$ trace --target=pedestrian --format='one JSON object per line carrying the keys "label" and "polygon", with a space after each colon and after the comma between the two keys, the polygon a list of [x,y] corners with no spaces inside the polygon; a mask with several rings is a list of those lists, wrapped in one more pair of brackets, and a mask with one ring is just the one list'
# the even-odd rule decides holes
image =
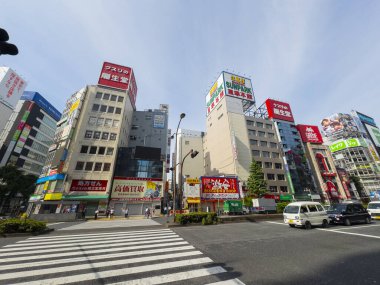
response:
{"label": "pedestrian", "polygon": [[126,207],[125,212],[125,218],[128,218],[128,214],[129,210],[128,207]]}
{"label": "pedestrian", "polygon": [[85,219],[86,211],[86,207],[84,207],[82,211],[82,219]]}
{"label": "pedestrian", "polygon": [[148,218],[149,218],[150,214],[150,211],[148,207],[146,207],[145,212],[145,217]]}
{"label": "pedestrian", "polygon": [[114,216],[114,208],[111,208],[110,213],[110,218],[113,218]]}
{"label": "pedestrian", "polygon": [[110,211],[108,208],[106,211],[106,217],[109,218],[110,218]]}
{"label": "pedestrian", "polygon": [[95,211],[95,215],[94,219],[97,220],[99,212],[99,211],[97,208]]}

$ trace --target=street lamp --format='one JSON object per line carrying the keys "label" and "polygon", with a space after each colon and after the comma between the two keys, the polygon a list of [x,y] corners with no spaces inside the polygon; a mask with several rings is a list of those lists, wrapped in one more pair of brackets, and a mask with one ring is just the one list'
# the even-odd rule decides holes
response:
{"label": "street lamp", "polygon": [[13,55],[17,55],[18,53],[18,49],[16,45],[6,42],[9,40],[9,36],[6,30],[0,28],[0,55],[6,55],[4,54]]}
{"label": "street lamp", "polygon": [[179,127],[182,120],[186,115],[185,113],[181,113],[180,115],[180,119],[178,123],[175,135],[176,135],[175,144],[175,148],[174,153],[175,153],[173,166],[173,171],[174,181],[172,182],[173,190],[173,208],[174,218],[175,220],[176,202],[176,174],[177,162],[176,164],[177,158],[177,149],[178,131]]}
{"label": "street lamp", "polygon": [[180,185],[179,191],[180,211],[182,208],[182,201],[181,203],[183,191],[182,189],[183,183],[183,174],[182,176],[183,169],[183,165],[186,158],[187,158],[190,154],[192,159],[193,158],[197,156],[199,152],[197,151],[193,151],[193,149],[191,149],[184,157],[180,165],[180,172],[179,187]]}

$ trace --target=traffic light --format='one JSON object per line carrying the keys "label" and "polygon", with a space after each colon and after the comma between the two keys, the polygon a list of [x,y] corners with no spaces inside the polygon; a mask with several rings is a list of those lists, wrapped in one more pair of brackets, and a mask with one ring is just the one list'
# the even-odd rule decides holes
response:
{"label": "traffic light", "polygon": [[6,30],[0,28],[0,55],[4,54],[13,55],[17,55],[18,53],[18,49],[16,45],[8,43],[7,41],[9,40],[9,36]]}

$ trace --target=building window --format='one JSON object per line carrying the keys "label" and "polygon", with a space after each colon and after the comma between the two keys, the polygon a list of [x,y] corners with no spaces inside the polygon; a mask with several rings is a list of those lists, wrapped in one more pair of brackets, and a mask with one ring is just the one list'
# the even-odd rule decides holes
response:
{"label": "building window", "polygon": [[132,125],[131,129],[133,130],[137,130],[139,126],[137,125]]}
{"label": "building window", "polygon": [[271,129],[274,127],[270,124],[266,124],[265,126],[267,129]]}
{"label": "building window", "polygon": [[117,107],[116,106],[115,113],[116,114],[121,114],[121,108]]}
{"label": "building window", "polygon": [[99,109],[100,105],[98,104],[93,104],[92,109],[92,111],[97,112]]}
{"label": "building window", "polygon": [[84,164],[84,162],[80,161],[78,161],[76,165],[75,170],[83,170]]}
{"label": "building window", "polygon": [[271,192],[277,192],[277,186],[269,186],[270,193]]}
{"label": "building window", "polygon": [[112,125],[112,119],[105,119],[105,123],[104,126],[109,127],[113,126]]}
{"label": "building window", "polygon": [[268,132],[267,136],[268,134],[268,138],[274,138],[274,133],[270,133]]}
{"label": "building window", "polygon": [[118,97],[118,102],[123,102],[124,98],[125,97],[119,96]]}
{"label": "building window", "polygon": [[279,158],[279,153],[273,152],[272,153],[272,158]]}
{"label": "building window", "polygon": [[108,147],[107,150],[106,155],[113,155],[114,148],[112,147]]}
{"label": "building window", "polygon": [[262,151],[262,157],[269,158],[270,156],[270,152],[266,151]]}
{"label": "building window", "polygon": [[106,92],[103,96],[103,100],[109,100],[110,94],[106,94]]}
{"label": "building window", "polygon": [[254,130],[248,130],[248,134],[254,136],[256,136],[256,131]]}
{"label": "building window", "polygon": [[108,106],[108,111],[106,112],[113,114],[115,109],[116,108],[112,106]]}
{"label": "building window", "polygon": [[114,120],[113,123],[113,127],[119,127],[119,122],[121,121],[117,120]]}
{"label": "building window", "polygon": [[88,151],[89,146],[83,145],[81,147],[80,153],[85,153],[85,155]]}
{"label": "building window", "polygon": [[96,94],[96,98],[99,99],[103,98],[102,97],[102,93],[101,92],[97,92]]}
{"label": "building window", "polygon": [[270,147],[273,148],[277,148],[277,143],[271,142],[270,143]]}
{"label": "building window", "polygon": [[260,141],[260,146],[265,147],[267,147],[268,143],[265,141]]}
{"label": "building window", "polygon": [[102,167],[102,163],[98,162],[96,162],[94,167],[94,171],[101,171]]}
{"label": "building window", "polygon": [[265,132],[259,131],[258,132],[258,136],[261,137],[265,137]]}
{"label": "building window", "polygon": [[89,138],[87,139],[92,138],[93,131],[86,130],[85,134],[85,138]]}
{"label": "building window", "polygon": [[258,141],[256,140],[250,139],[250,145],[256,145],[257,146],[258,145]]}
{"label": "building window", "polygon": [[261,156],[260,155],[260,151],[258,150],[252,150],[252,156],[257,157]]}
{"label": "building window", "polygon": [[275,175],[273,174],[269,174],[268,172],[267,177],[267,179],[270,180],[275,180]]}
{"label": "building window", "polygon": [[185,145],[189,145],[190,143],[190,141],[185,141]]}
{"label": "building window", "polygon": [[280,163],[275,163],[275,169],[282,169],[282,164]]}
{"label": "building window", "polygon": [[107,106],[105,105],[101,105],[100,109],[100,113],[101,112],[105,113],[107,109]]}
{"label": "building window", "polygon": [[270,162],[265,162],[265,168],[270,168],[271,170],[272,166],[272,163]]}
{"label": "building window", "polygon": [[95,125],[96,124],[97,118],[95,117],[90,116],[89,119],[88,124],[91,125]]}
{"label": "building window", "polygon": [[95,146],[91,146],[90,149],[89,154],[96,154],[97,150],[97,147]]}
{"label": "building window", "polygon": [[110,136],[110,140],[116,140],[116,138],[117,134],[115,133],[111,133]]}
{"label": "building window", "polygon": [[262,127],[264,126],[262,122],[256,122],[256,126],[260,128],[264,128]]}
{"label": "building window", "polygon": [[280,191],[283,192],[288,192],[287,186],[280,186]]}
{"label": "building window", "polygon": [[97,126],[103,126],[104,122],[104,118],[98,118],[97,121]]}
{"label": "building window", "polygon": [[85,168],[86,171],[92,171],[93,166],[93,162],[87,162]]}
{"label": "building window", "polygon": [[111,163],[104,163],[103,167],[103,171],[110,171]]}
{"label": "building window", "polygon": [[98,150],[98,155],[104,155],[105,153],[105,149],[107,148],[103,147],[99,147]]}
{"label": "building window", "polygon": [[102,135],[102,140],[108,140],[109,136],[109,133],[107,132],[103,132]]}
{"label": "building window", "polygon": [[254,122],[249,120],[246,121],[248,126],[253,126],[254,124]]}
{"label": "building window", "polygon": [[277,176],[277,180],[283,180],[281,181],[285,180],[285,176],[282,174],[278,174]]}
{"label": "building window", "polygon": [[111,95],[111,100],[109,101],[116,101],[117,97],[116,95]]}

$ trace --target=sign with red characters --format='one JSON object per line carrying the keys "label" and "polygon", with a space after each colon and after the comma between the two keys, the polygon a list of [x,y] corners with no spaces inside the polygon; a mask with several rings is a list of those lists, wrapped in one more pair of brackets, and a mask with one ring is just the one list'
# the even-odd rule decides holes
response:
{"label": "sign with red characters", "polygon": [[202,195],[201,195],[203,199],[239,199],[239,188],[237,178],[229,177],[201,177],[201,187]]}
{"label": "sign with red characters", "polygon": [[88,192],[97,191],[105,191],[107,190],[107,186],[108,180],[72,180],[70,191],[84,191]]}
{"label": "sign with red characters", "polygon": [[[122,66],[107,62],[104,62],[103,65],[98,82],[98,85],[101,85],[110,87],[120,89],[125,91],[128,90],[130,83],[133,70],[129,67]],[[135,94],[138,91],[136,90]],[[133,79],[134,81],[134,76]]]}
{"label": "sign with red characters", "polygon": [[288,103],[286,103],[270,99],[267,99],[265,102],[268,113],[269,118],[282,120],[292,122],[294,122],[294,120],[290,106]]}
{"label": "sign with red characters", "polygon": [[302,141],[306,143],[308,142],[310,143],[319,144],[323,144],[323,141],[322,136],[317,126],[307,125],[297,125],[297,128],[301,136]]}

